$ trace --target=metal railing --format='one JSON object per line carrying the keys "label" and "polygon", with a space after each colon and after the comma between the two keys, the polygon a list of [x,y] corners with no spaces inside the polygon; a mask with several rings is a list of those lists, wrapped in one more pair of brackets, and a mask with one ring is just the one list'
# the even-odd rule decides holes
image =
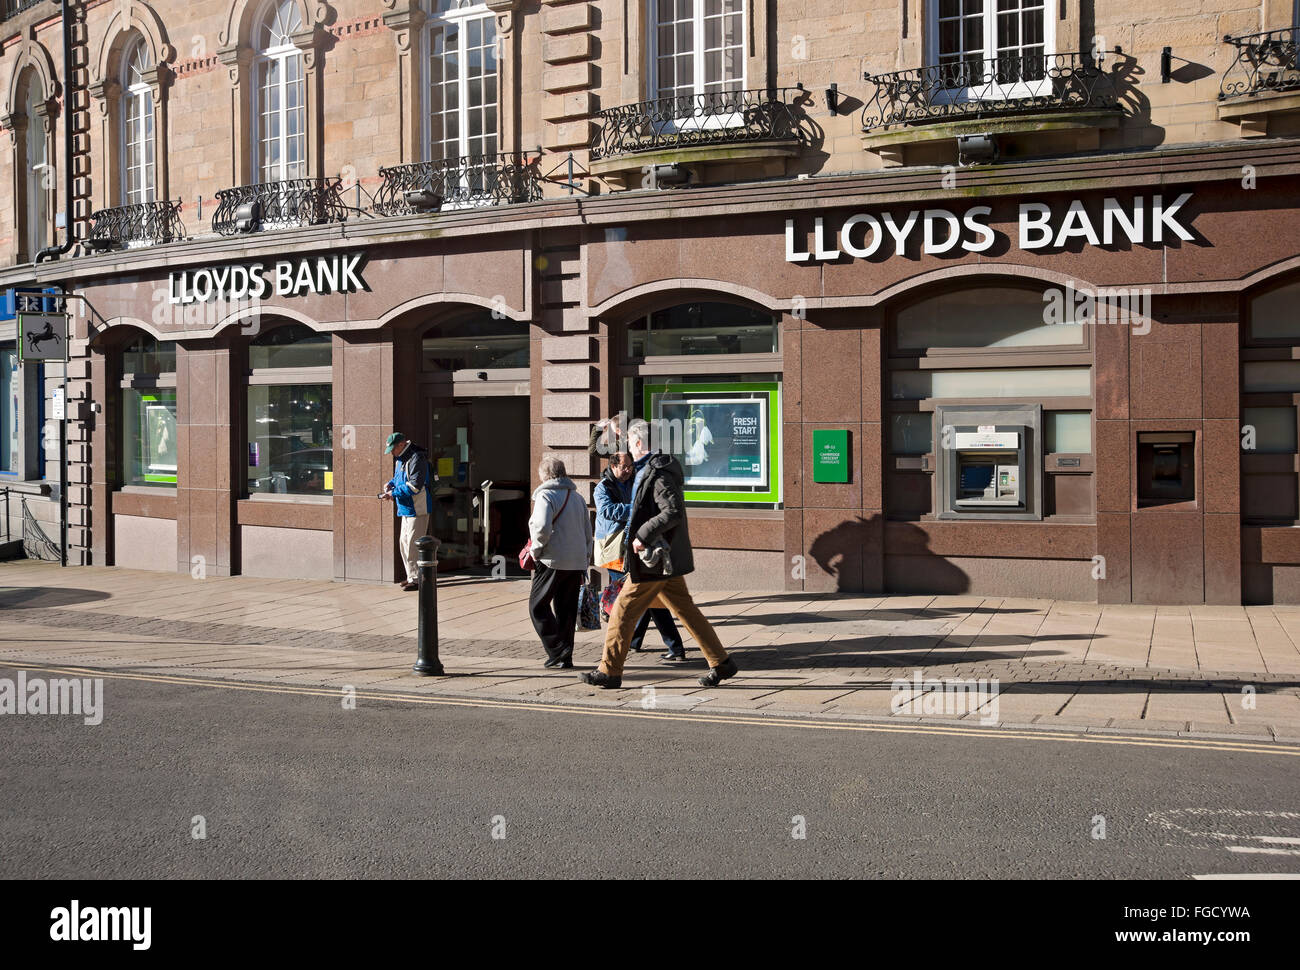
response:
{"label": "metal railing", "polygon": [[1219,96],[1220,100],[1246,95],[1253,96],[1265,93],[1300,91],[1300,64],[1297,53],[1297,42],[1300,38],[1300,27],[1296,27],[1234,37],[1225,35],[1223,42],[1235,46],[1235,58],[1222,78]]}
{"label": "metal railing", "polygon": [[145,246],[173,242],[184,238],[185,234],[179,215],[182,202],[165,200],[126,205],[94,211],[91,216],[93,225],[86,240],[87,245],[94,251],[117,247]]}
{"label": "metal railing", "polygon": [[4,0],[3,7],[3,16],[1,19],[7,20],[27,10],[39,5],[46,0]]}
{"label": "metal railing", "polygon": [[218,204],[212,219],[212,230],[222,235],[282,228],[309,226],[347,221],[348,209],[341,196],[341,180],[337,177],[322,178],[301,178],[255,184],[221,190],[216,193]]}
{"label": "metal railing", "polygon": [[865,74],[864,79],[875,85],[875,91],[862,110],[862,128],[867,132],[899,125],[1065,110],[1115,109],[1118,105],[1117,89],[1103,65],[1104,52],[1095,58],[1091,52],[1070,52],[1057,54],[1005,55],[986,59],[976,58],[877,75]]}
{"label": "metal railing", "polygon": [[378,172],[383,180],[372,207],[377,214],[389,216],[451,208],[503,205],[541,199],[541,183],[535,164],[530,165],[518,154],[501,153],[465,156],[382,168]]}
{"label": "metal railing", "polygon": [[804,94],[803,88],[770,88],[750,90],[724,91],[666,97],[606,109],[600,112],[600,123],[590,146],[590,158],[595,160],[657,149],[792,140],[806,142],[805,117],[791,102]]}

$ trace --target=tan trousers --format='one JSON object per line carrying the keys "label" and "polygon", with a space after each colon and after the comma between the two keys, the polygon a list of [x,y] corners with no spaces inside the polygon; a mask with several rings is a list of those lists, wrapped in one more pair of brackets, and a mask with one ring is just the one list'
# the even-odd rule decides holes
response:
{"label": "tan trousers", "polygon": [[417,582],[419,577],[417,564],[418,558],[417,540],[426,534],[430,516],[427,514],[423,515],[400,517],[401,527],[399,539],[399,549],[405,564],[408,582]]}
{"label": "tan trousers", "polygon": [[682,575],[666,579],[635,583],[626,580],[611,611],[599,670],[611,676],[621,676],[624,664],[637,623],[656,597],[675,615],[695,640],[712,668],[726,661],[728,656],[713,628],[693,601]]}

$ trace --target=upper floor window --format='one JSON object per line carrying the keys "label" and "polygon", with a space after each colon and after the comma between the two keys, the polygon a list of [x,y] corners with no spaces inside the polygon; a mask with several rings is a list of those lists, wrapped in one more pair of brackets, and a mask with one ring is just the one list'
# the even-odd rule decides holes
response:
{"label": "upper floor window", "polygon": [[498,151],[498,80],[499,76],[496,23],[494,16],[485,4],[458,0],[427,0],[428,104],[426,115],[426,147],[430,160],[454,159],[466,156],[495,155]]}
{"label": "upper floor window", "polygon": [[745,68],[743,42],[745,23],[743,0],[651,0],[651,87],[657,99],[743,90],[745,86]]}
{"label": "upper floor window", "polygon": [[39,82],[32,76],[28,80],[26,107],[27,126],[25,141],[26,168],[25,179],[26,210],[25,214],[26,256],[28,261],[34,261],[37,254],[50,244],[49,193],[54,184],[54,169],[47,157],[46,149],[45,114]]}
{"label": "upper floor window", "polygon": [[263,13],[254,34],[257,53],[255,111],[255,163],[259,181],[267,182],[306,177],[307,172],[303,57],[301,51],[292,41],[292,35],[303,28],[297,4],[291,0],[272,0]]}
{"label": "upper floor window", "polygon": [[152,88],[145,78],[145,74],[152,66],[149,50],[143,39],[137,37],[128,46],[123,57],[122,85],[123,95],[122,118],[123,173],[122,200],[127,205],[151,202],[155,199],[155,131],[154,101]]}
{"label": "upper floor window", "polygon": [[1046,0],[938,0],[932,7],[932,46],[945,81],[952,80],[957,88],[969,88],[970,97],[1021,97],[1035,94],[1034,86],[1045,85],[1045,56],[1054,52],[1054,19],[1048,15]]}

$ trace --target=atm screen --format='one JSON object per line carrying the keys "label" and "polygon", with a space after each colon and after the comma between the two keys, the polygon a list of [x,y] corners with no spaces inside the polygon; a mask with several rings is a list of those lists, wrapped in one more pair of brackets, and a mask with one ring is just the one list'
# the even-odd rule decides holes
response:
{"label": "atm screen", "polygon": [[963,493],[976,492],[981,493],[993,483],[994,467],[993,463],[965,464],[961,469],[960,482],[960,488]]}

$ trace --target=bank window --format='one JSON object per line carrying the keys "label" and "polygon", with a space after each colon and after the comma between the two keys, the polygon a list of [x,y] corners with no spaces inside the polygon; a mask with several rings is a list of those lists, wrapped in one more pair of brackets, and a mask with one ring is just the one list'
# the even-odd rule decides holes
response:
{"label": "bank window", "polygon": [[650,0],[652,87],[656,98],[686,97],[740,91],[745,87],[745,65],[744,50],[745,16],[743,0]]}
{"label": "bank window", "polygon": [[932,415],[926,411],[917,413],[898,413],[890,416],[890,436],[889,441],[891,454],[902,456],[911,456],[924,455],[933,451]]}
{"label": "bank window", "polygon": [[628,329],[628,353],[631,358],[646,358],[660,356],[678,356],[773,353],[778,350],[778,321],[771,313],[737,305],[711,302],[695,302],[658,310],[634,322]]}
{"label": "bank window", "polygon": [[1042,291],[1012,287],[976,287],[938,295],[921,301],[900,311],[896,331],[897,346],[901,350],[921,350],[935,348],[981,348],[1012,349],[1034,347],[1061,348],[1084,347],[1086,327],[1080,324],[1052,324],[1045,321],[1046,302]]}
{"label": "bank window", "polygon": [[247,395],[247,494],[272,494],[328,496],[333,493],[331,337],[297,324],[274,328],[254,338],[249,347],[249,385]]}
{"label": "bank window", "polygon": [[292,0],[278,0],[267,5],[255,34],[258,54],[256,68],[257,85],[255,102],[256,150],[255,167],[261,182],[270,182],[306,177],[307,172],[303,56],[292,40],[292,35],[303,29],[297,3]]}
{"label": "bank window", "polygon": [[485,4],[451,0],[426,0],[429,104],[426,114],[426,140],[431,160],[455,159],[467,156],[495,155],[498,151],[498,91],[499,75],[496,25],[495,17]]}
{"label": "bank window", "polygon": [[1045,56],[1054,52],[1054,21],[1044,0],[933,0],[929,5],[931,12],[931,47],[937,56],[942,82],[954,98],[1032,96],[1046,89],[1050,83]]}
{"label": "bank window", "polygon": [[1261,295],[1252,300],[1249,328],[1250,337],[1255,341],[1277,341],[1300,342],[1300,313],[1296,309],[1300,304],[1300,282],[1278,287]]}
{"label": "bank window", "polygon": [[0,400],[0,473],[15,476],[22,472],[21,449],[19,429],[20,414],[19,399],[23,390],[16,345],[0,346]]}
{"label": "bank window", "polygon": [[122,485],[136,487],[175,487],[177,482],[177,426],[176,356],[175,343],[142,336],[124,349],[122,357]]}
{"label": "bank window", "polygon": [[155,120],[152,88],[144,75],[152,66],[148,48],[142,37],[136,36],[129,44],[124,55],[122,77],[121,143],[123,147],[122,186],[122,203],[128,205],[152,202],[155,197]]}
{"label": "bank window", "polygon": [[487,370],[528,368],[529,364],[529,338],[527,325],[516,321],[493,319],[490,313],[486,313],[436,326],[422,340],[422,368],[427,371]]}
{"label": "bank window", "polygon": [[1008,368],[944,370],[895,370],[891,376],[891,395],[896,400],[952,399],[961,398],[1006,398],[1087,397],[1091,396],[1090,367],[1052,367],[1048,368]]}
{"label": "bank window", "polygon": [[1046,454],[1092,454],[1091,424],[1092,418],[1091,411],[1079,411],[1050,411],[1045,413],[1045,440]]}
{"label": "bank window", "polygon": [[1296,456],[1298,447],[1296,403],[1300,401],[1300,362],[1294,359],[1300,344],[1300,320],[1295,309],[1300,297],[1300,282],[1288,282],[1252,296],[1246,308],[1241,369],[1241,501],[1243,518],[1252,523],[1294,525],[1300,515],[1300,480],[1293,459],[1278,456]]}

